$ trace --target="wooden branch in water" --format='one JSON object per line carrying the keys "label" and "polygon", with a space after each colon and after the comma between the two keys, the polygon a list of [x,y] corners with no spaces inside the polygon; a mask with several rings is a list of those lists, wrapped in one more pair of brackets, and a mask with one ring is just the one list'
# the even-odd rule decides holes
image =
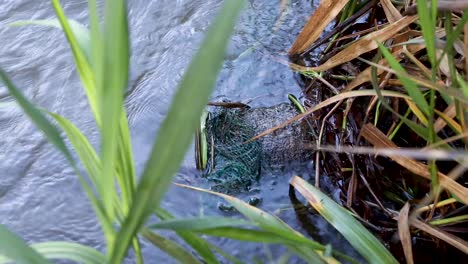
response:
{"label": "wooden branch in water", "polygon": [[209,102],[208,105],[210,106],[214,106],[228,108],[250,108],[250,106],[241,102]]}

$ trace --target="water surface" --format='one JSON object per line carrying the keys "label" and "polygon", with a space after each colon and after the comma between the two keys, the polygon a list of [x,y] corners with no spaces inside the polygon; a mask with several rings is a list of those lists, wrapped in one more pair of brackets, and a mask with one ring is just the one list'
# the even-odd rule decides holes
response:
{"label": "water surface", "polygon": [[[0,86],[0,222],[30,242],[54,240],[65,240],[83,243],[100,249],[104,249],[103,238],[93,212],[73,172],[62,157],[12,102],[4,87]],[[142,170],[160,124],[165,116],[173,94],[185,70],[222,2],[218,0],[128,0],[131,38],[131,79],[126,104],[129,116],[134,150],[138,174]],[[2,0],[0,7],[0,64],[10,75],[16,85],[36,104],[66,117],[78,126],[96,147],[100,139],[74,67],[71,54],[62,32],[58,30],[36,26],[9,28],[6,24],[23,19],[53,19],[54,14],[49,0]],[[287,101],[287,93],[300,94],[300,86],[296,83],[293,73],[286,67],[270,59],[269,55],[283,56],[314,9],[311,1],[302,0],[288,1],[280,20],[280,1],[262,0],[250,0],[238,22],[221,71],[212,100],[216,101],[225,100],[248,102],[253,106],[269,106]],[[295,216],[288,198],[288,180],[293,174],[300,173],[307,177],[311,168],[299,171],[290,170],[281,173],[264,175],[256,193],[263,197],[262,208],[286,219],[291,225],[300,228],[300,222]],[[178,188],[171,188],[162,206],[177,216],[193,217],[200,215],[220,214],[215,198]],[[248,261],[256,257],[267,263],[278,254],[276,250],[264,246],[218,240],[219,244],[228,251]],[[62,1],[67,16],[87,25],[87,2],[83,0]],[[176,180],[183,183],[196,184],[200,183],[193,159],[193,152],[189,151]],[[168,261],[168,257],[153,247],[145,244],[144,253],[149,263]],[[317,217],[316,224],[323,236],[335,237],[332,230]],[[247,199],[252,193],[240,197]]]}

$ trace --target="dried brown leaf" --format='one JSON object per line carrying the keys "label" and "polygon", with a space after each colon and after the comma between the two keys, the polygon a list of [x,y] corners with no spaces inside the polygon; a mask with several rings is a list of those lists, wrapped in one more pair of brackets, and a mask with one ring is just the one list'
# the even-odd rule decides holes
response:
{"label": "dried brown leaf", "polygon": [[411,221],[411,225],[425,232],[446,242],[460,250],[466,254],[468,254],[468,242],[462,239],[444,231],[427,224],[419,220],[415,219]]}
{"label": "dried brown leaf", "polygon": [[404,17],[396,22],[389,25],[381,29],[367,35],[358,40],[357,41],[338,53],[321,65],[314,67],[303,67],[308,71],[312,71],[319,72],[328,70],[336,66],[352,60],[358,57],[363,54],[373,50],[377,48],[378,46],[377,42],[383,42],[397,35],[400,30],[406,27],[416,20],[418,16],[412,16],[408,17]]}
{"label": "dried brown leaf", "polygon": [[330,145],[302,144],[305,149],[323,152],[341,153],[350,154],[367,154],[379,156],[389,157],[397,155],[404,157],[416,159],[423,159],[428,160],[432,159],[440,161],[443,160],[457,160],[468,159],[468,154],[463,149],[459,150],[448,150],[424,148],[386,148],[364,147],[359,147],[347,145],[338,145],[340,146]]}
{"label": "dried brown leaf", "polygon": [[[398,74],[407,78],[421,86],[427,88],[433,89],[440,92],[445,94],[456,98],[463,103],[468,104],[468,98],[458,89],[452,87],[439,84],[439,82],[435,82],[435,83],[430,80],[418,77],[413,74],[405,73],[400,71]],[[370,61],[366,61],[369,65],[375,67],[380,70],[390,73],[396,74],[396,71],[388,67]]]}
{"label": "dried brown leaf", "polygon": [[339,13],[348,2],[350,0],[322,0],[319,6],[312,15],[293,45],[288,54],[292,55],[300,53],[307,49],[311,44],[317,40],[324,30],[329,23],[334,20]]}
{"label": "dried brown leaf", "polygon": [[[269,134],[279,129],[281,129],[305,117],[322,108],[337,102],[339,102],[345,99],[350,98],[364,96],[375,96],[378,94],[373,90],[362,90],[358,91],[352,91],[339,94],[332,97],[310,108],[304,113],[296,116],[279,125],[267,130],[248,140],[243,143],[247,143],[256,140]],[[385,96],[401,98],[406,99],[410,99],[410,97],[406,95],[395,92],[389,91],[381,91],[382,95]]]}
{"label": "dried brown leaf", "polygon": [[453,104],[449,106],[448,106],[445,112],[441,112],[435,109],[435,113],[440,116],[434,124],[434,129],[437,133],[438,132],[448,123],[452,129],[456,131],[457,133],[462,134],[462,129],[460,125],[454,120],[452,119],[454,118],[456,114],[456,110],[454,105]]}
{"label": "dried brown leaf", "polygon": [[387,19],[390,23],[396,22],[398,20],[402,18],[402,17],[401,13],[397,10],[391,1],[392,0],[380,0],[381,4],[386,15]]}
{"label": "dried brown leaf", "polygon": [[[365,124],[361,130],[361,135],[374,146],[379,148],[384,147],[392,147],[397,148],[397,145],[390,140],[389,140],[387,136],[383,133],[376,127],[371,124]],[[430,180],[431,176],[428,166],[412,159],[407,158],[402,156],[395,155],[393,156],[389,156],[390,158],[411,172],[415,174]],[[468,188],[464,187],[457,182],[452,179],[444,174],[438,172],[439,181],[441,186],[446,189],[452,193],[465,204],[468,204]]]}
{"label": "dried brown leaf", "polygon": [[[372,65],[363,71],[350,83],[345,87],[343,91],[350,91],[361,85],[365,83],[370,82],[371,78],[371,69]],[[407,46],[407,50],[413,54],[425,48],[425,44],[413,44]],[[400,49],[393,52],[392,54],[399,62],[402,58],[401,55],[403,50],[401,49]],[[445,32],[443,31],[439,31],[435,33],[438,38],[445,36]],[[385,59],[382,59],[377,63],[381,65],[386,65],[386,61]],[[385,71],[381,69],[377,69],[377,74],[379,75]],[[409,31],[408,34],[414,35],[418,33],[413,31]]]}
{"label": "dried brown leaf", "polygon": [[[451,78],[450,71],[450,69],[447,55],[445,54],[442,58],[439,65],[439,68],[443,74],[449,78]],[[438,59],[438,61],[443,54],[443,51],[439,49],[436,49],[436,55]]]}
{"label": "dried brown leaf", "polygon": [[403,249],[405,255],[406,263],[410,264],[414,264],[412,249],[411,235],[410,233],[408,217],[409,211],[409,203],[406,203],[402,209],[401,210],[398,217],[398,232]]}

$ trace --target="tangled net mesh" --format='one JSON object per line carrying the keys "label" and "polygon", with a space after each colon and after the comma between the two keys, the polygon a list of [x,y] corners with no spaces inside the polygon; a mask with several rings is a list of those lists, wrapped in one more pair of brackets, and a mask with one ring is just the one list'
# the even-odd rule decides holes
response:
{"label": "tangled net mesh", "polygon": [[[211,168],[205,176],[214,183],[212,190],[228,193],[250,190],[248,189],[259,177],[261,165],[261,143],[257,141],[242,144],[247,140],[255,136],[255,130],[245,119],[245,113],[248,109],[241,110],[237,109],[222,109],[212,113],[206,125],[208,147],[213,157],[208,167]],[[213,141],[214,146],[211,146]]]}

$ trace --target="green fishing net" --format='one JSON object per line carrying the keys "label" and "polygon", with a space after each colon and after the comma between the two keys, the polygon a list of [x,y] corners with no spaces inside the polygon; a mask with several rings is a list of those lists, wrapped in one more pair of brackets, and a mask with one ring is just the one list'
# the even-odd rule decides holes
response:
{"label": "green fishing net", "polygon": [[219,192],[230,193],[249,190],[249,187],[258,179],[260,172],[262,151],[260,142],[256,141],[243,143],[255,135],[255,130],[245,118],[245,113],[249,109],[244,109],[222,108],[210,113],[210,117],[207,121],[206,125],[208,148],[211,157],[208,163],[208,170],[206,174],[207,179],[214,183],[212,189]]}

